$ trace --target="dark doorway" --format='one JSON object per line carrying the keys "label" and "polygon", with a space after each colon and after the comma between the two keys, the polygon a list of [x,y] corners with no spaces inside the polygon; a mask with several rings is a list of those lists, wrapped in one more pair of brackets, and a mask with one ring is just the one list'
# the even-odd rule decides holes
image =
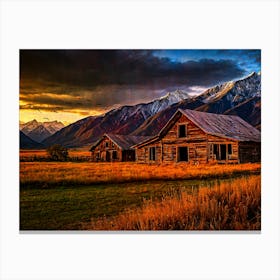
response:
{"label": "dark doorway", "polygon": [[221,144],[220,147],[221,154],[221,158],[219,159],[223,160],[226,160],[226,145],[225,144]]}
{"label": "dark doorway", "polygon": [[111,156],[109,151],[106,151],[106,161],[109,162],[111,161]]}
{"label": "dark doorway", "polygon": [[178,147],[178,161],[188,161],[188,147]]}
{"label": "dark doorway", "polygon": [[113,151],[112,154],[112,159],[115,160],[118,158],[117,155],[117,151]]}

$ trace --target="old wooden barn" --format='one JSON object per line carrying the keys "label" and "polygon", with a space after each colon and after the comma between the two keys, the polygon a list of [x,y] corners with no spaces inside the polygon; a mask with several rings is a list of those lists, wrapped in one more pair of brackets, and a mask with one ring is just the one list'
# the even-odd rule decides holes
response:
{"label": "old wooden barn", "polygon": [[91,157],[92,161],[100,162],[114,162],[131,161],[135,161],[135,149],[130,147],[138,143],[144,141],[152,137],[142,136],[119,135],[113,134],[104,134],[90,149],[91,153]]}
{"label": "old wooden barn", "polygon": [[157,135],[133,146],[136,150],[136,161],[142,163],[159,163],[182,162],[188,162],[193,164],[214,162],[221,163],[234,163],[259,162],[261,158],[261,132],[237,116],[216,114],[195,111],[179,109]]}

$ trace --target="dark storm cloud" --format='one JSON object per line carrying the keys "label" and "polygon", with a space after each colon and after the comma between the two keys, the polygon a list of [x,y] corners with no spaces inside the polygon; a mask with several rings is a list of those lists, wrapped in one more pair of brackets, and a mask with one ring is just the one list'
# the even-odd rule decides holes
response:
{"label": "dark storm cloud", "polygon": [[70,86],[87,87],[92,87],[100,85],[116,84],[121,85],[138,85],[155,83],[168,84],[174,83],[181,84],[193,84],[199,81],[206,84],[212,81],[222,80],[241,75],[243,74],[243,70],[236,65],[233,60],[223,60],[203,59],[198,61],[174,62],[167,58],[160,58],[153,55],[153,51],[116,51],[110,50],[92,51],[88,50],[52,51],[49,50],[43,51],[22,50],[20,63],[21,69],[21,80],[30,79],[38,81],[43,81],[50,86],[58,84]]}
{"label": "dark storm cloud", "polygon": [[167,57],[156,57],[153,50],[107,50],[20,50],[20,56],[21,100],[26,103],[40,105],[47,104],[67,109],[71,108],[75,109],[79,108],[88,109],[98,106],[106,108],[111,105],[140,102],[144,100],[152,99],[159,96],[159,92],[167,88],[171,89],[181,87],[189,88],[193,86],[209,86],[243,76],[246,71],[233,59],[209,59],[191,60],[183,62],[171,60]]}

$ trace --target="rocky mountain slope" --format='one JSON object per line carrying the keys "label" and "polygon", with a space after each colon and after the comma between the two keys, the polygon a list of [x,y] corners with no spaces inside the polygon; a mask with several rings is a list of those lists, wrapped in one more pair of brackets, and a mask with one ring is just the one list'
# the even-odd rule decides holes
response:
{"label": "rocky mountain slope", "polygon": [[225,114],[233,114],[238,115],[256,127],[260,128],[261,122],[260,111],[261,113],[261,74],[253,73],[242,79],[236,81],[232,81],[210,88],[198,96],[191,96],[184,92],[178,90],[167,94],[163,97],[145,104],[138,104],[134,106],[124,106],[110,111],[101,116],[93,117],[88,117],[78,121],[62,129],[43,141],[43,144],[47,146],[57,143],[67,146],[80,146],[92,143],[104,133],[143,135],[156,135],[178,108],[195,110]]}
{"label": "rocky mountain slope", "polygon": [[143,103],[132,106],[124,106],[110,111],[101,116],[93,117],[88,117],[78,121],[62,129],[58,132],[44,140],[43,143],[47,146],[57,143],[68,146],[79,146],[94,142],[98,138],[105,133],[125,134],[130,134],[146,120],[155,114],[163,110],[173,104],[185,99],[193,99],[185,92],[177,89],[176,91],[167,93],[165,96],[148,103]]}
{"label": "rocky mountain slope", "polygon": [[132,133],[135,135],[156,135],[178,108],[185,109],[190,109],[221,114],[231,114],[238,115],[249,123],[258,128],[261,126],[261,75],[254,72],[243,79],[235,81],[231,81],[211,88],[191,100],[184,100],[169,107],[148,119],[137,129]]}

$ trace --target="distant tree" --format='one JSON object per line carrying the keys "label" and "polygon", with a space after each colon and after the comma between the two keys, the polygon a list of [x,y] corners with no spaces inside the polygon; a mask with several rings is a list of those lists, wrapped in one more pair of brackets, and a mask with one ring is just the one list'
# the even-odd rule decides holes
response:
{"label": "distant tree", "polygon": [[68,158],[68,149],[59,144],[55,144],[47,148],[47,152],[51,159],[55,161],[66,161]]}

